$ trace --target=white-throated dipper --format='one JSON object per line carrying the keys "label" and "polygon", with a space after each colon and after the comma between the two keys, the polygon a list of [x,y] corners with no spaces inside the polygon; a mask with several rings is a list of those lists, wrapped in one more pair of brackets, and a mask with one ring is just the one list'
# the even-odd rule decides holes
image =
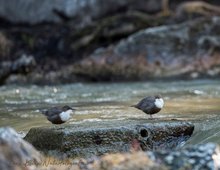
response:
{"label": "white-throated dipper", "polygon": [[47,110],[41,110],[42,114],[44,114],[51,123],[56,124],[60,124],[64,123],[68,120],[70,119],[71,115],[75,109],[72,108],[66,105],[60,108],[58,107],[53,107]]}
{"label": "white-throated dipper", "polygon": [[134,105],[131,106],[134,107],[140,110],[141,110],[147,114],[151,115],[150,116],[151,119],[152,117],[152,115],[157,113],[162,109],[164,105],[164,101],[160,95],[155,95],[157,96],[150,96],[146,97],[139,102],[138,104]]}

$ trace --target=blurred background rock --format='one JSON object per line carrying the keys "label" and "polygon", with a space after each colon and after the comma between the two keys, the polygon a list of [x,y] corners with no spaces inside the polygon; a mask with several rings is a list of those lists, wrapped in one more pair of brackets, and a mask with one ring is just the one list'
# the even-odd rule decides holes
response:
{"label": "blurred background rock", "polygon": [[[219,48],[220,40],[219,34],[220,27],[219,20],[220,8],[219,6],[220,2],[216,0],[206,1],[191,1],[183,0],[179,1],[169,0],[123,0],[119,1],[115,0],[68,0],[64,1],[54,0],[32,0],[28,1],[20,0],[0,0],[0,65],[1,69],[4,74],[0,73],[0,80],[1,84],[10,83],[26,83],[49,84],[66,83],[82,81],[123,81],[176,78],[189,79],[209,77],[214,78],[219,77],[220,71],[219,65],[220,63]],[[35,67],[31,67],[27,72],[15,72],[3,66],[5,62],[13,62],[23,55],[33,56]]]}

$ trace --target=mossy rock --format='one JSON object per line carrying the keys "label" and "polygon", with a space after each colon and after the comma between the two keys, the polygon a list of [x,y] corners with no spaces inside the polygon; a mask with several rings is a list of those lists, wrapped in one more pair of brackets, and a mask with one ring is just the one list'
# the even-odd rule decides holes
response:
{"label": "mossy rock", "polygon": [[93,155],[101,155],[105,153],[109,153],[124,152],[131,150],[133,144],[136,140],[143,150],[161,149],[176,148],[187,140],[192,134],[194,129],[194,125],[190,123],[182,121],[173,120],[169,120],[161,122],[154,120],[114,120],[106,122],[89,122],[78,124],[58,126],[33,128],[29,131],[25,138],[29,142],[33,144],[36,148],[42,151],[47,154],[52,155],[58,156],[63,155],[70,157],[89,157]]}

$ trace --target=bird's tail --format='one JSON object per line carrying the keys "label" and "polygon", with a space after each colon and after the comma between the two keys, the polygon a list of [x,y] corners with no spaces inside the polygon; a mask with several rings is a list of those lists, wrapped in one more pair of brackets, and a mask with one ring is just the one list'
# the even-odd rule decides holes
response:
{"label": "bird's tail", "polygon": [[132,105],[129,107],[138,107],[136,105]]}
{"label": "bird's tail", "polygon": [[43,115],[48,116],[48,110],[44,109],[40,109],[42,110],[39,110]]}

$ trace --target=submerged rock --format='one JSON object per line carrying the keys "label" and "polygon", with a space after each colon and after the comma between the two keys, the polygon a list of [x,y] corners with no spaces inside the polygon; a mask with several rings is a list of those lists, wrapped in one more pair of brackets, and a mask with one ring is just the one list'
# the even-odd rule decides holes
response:
{"label": "submerged rock", "polygon": [[39,152],[31,145],[18,136],[18,134],[11,128],[7,127],[5,128],[0,128],[0,169],[9,170],[18,169],[22,169],[26,168],[24,167],[28,161],[31,161],[36,164],[39,164],[41,160],[41,156]]}
{"label": "submerged rock", "polygon": [[147,150],[162,149],[175,148],[182,145],[192,134],[195,127],[190,123],[179,121],[166,121],[162,122],[142,120],[125,120],[123,121],[93,122],[73,125],[64,126],[50,127],[32,128],[28,133],[24,139],[29,142],[35,146],[38,149],[50,155],[65,156],[72,157],[76,157],[80,156],[87,157],[94,155],[100,155],[105,153],[114,152],[122,152],[131,150],[134,146],[136,140],[138,144],[142,150]]}

